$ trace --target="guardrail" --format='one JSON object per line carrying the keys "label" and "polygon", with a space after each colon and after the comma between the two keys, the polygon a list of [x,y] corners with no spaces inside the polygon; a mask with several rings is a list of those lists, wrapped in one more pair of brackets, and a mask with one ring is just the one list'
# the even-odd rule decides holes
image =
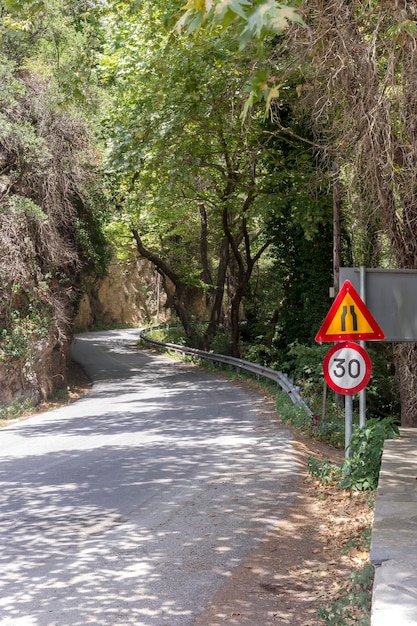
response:
{"label": "guardrail", "polygon": [[204,351],[197,349],[170,343],[165,343],[149,338],[146,334],[155,329],[149,328],[141,331],[140,337],[145,343],[179,353],[180,353],[184,359],[186,354],[192,357],[200,360],[200,362],[206,360],[236,368],[237,371],[244,370],[255,374],[258,379],[261,376],[270,380],[275,381],[288,396],[294,404],[299,405],[307,412],[309,416],[313,417],[313,414],[305,399],[301,398],[299,386],[295,386],[293,382],[285,373],[240,359],[219,354]]}

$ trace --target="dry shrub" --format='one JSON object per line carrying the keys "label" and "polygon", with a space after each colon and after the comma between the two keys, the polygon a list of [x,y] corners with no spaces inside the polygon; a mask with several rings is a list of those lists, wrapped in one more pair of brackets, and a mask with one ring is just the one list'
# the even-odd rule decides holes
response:
{"label": "dry shrub", "polygon": [[3,92],[0,96],[0,217],[0,363],[6,383],[0,402],[9,400],[10,395],[30,396],[36,401],[43,398],[55,387],[65,383],[65,371],[74,305],[81,272],[80,248],[75,203],[81,204],[89,181],[89,165],[94,158],[87,128],[84,123],[68,114],[59,112],[48,104],[48,85],[34,75],[16,76],[11,65],[5,59],[2,69]]}

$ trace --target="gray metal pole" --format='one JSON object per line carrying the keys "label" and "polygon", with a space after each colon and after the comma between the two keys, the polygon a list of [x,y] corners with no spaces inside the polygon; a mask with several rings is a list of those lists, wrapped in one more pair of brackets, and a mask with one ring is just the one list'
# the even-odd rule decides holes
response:
{"label": "gray metal pole", "polygon": [[349,458],[350,454],[350,449],[349,449],[352,432],[353,404],[353,400],[352,395],[346,395],[345,398],[345,459]]}
{"label": "gray metal pole", "polygon": [[[359,425],[362,429],[366,424],[366,388],[365,388],[359,392]],[[364,266],[360,266],[360,296],[363,302],[366,304],[366,269]],[[360,341],[359,343],[362,348],[366,349],[366,341]]]}

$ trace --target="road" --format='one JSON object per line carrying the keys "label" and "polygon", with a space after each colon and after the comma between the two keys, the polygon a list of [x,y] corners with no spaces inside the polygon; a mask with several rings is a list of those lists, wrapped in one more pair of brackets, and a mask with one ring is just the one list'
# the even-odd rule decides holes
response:
{"label": "road", "polygon": [[222,583],[276,522],[291,497],[291,480],[297,470],[290,434],[261,414],[256,396],[223,377],[134,347],[139,331],[127,330],[79,334],[74,345],[74,355],[95,382],[91,392],[75,404],[13,424],[0,431],[0,626],[190,626]]}

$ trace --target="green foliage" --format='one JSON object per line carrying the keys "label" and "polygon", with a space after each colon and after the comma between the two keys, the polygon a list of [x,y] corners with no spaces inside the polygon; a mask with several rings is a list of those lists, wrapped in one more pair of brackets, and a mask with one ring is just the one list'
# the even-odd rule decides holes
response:
{"label": "green foliage", "polygon": [[[296,216],[284,215],[271,222],[275,239],[274,252],[276,256],[274,266],[276,282],[280,284],[283,294],[280,313],[277,342],[281,345],[288,345],[294,342],[307,343],[314,340],[315,335],[330,306],[329,287],[333,282],[331,261],[332,257],[332,230],[329,222],[317,226],[321,231],[306,237],[304,227],[294,222]],[[291,206],[292,212],[300,211],[299,204]],[[327,205],[328,198],[322,200]]]}
{"label": "green foliage", "polygon": [[324,357],[328,350],[328,346],[320,344],[307,345],[296,341],[293,343],[289,344],[286,353],[282,355],[281,368],[291,376],[301,383],[305,389],[316,388],[323,382],[323,371],[322,366]]}
{"label": "green foliage", "polygon": [[3,10],[0,16],[0,40],[3,51],[20,66],[29,71],[41,75],[49,81],[49,92],[54,104],[63,107],[82,104],[83,108],[97,105],[98,94],[96,77],[93,70],[96,56],[101,46],[101,31],[99,20],[102,5],[81,0],[72,0],[68,2],[61,0],[30,0],[26,2],[3,0],[0,5]]}
{"label": "green foliage", "polygon": [[[219,27],[226,29],[233,25],[237,29],[240,42],[240,48],[243,49],[254,38],[262,41],[268,36],[280,34],[293,22],[304,23],[301,17],[296,11],[294,7],[285,2],[280,3],[273,0],[216,0],[212,1],[188,0],[184,13],[177,23],[177,30],[186,29],[188,33],[193,33],[205,24],[211,25],[212,28]],[[293,5],[298,4],[294,1]]]}
{"label": "green foliage", "polygon": [[253,344],[245,345],[244,352],[244,356],[245,360],[261,365],[268,366],[276,359],[277,353],[276,349],[272,347],[267,346],[262,343]]}
{"label": "green foliage", "polygon": [[[149,337],[158,341],[165,343],[169,343],[179,345],[183,345],[188,347],[192,347],[189,340],[184,335],[184,329],[180,326],[170,326],[155,328],[149,333]],[[212,344],[211,351],[215,353],[227,355],[230,353],[230,338],[224,333],[223,329],[219,329],[214,338]]]}
{"label": "green foliage", "polygon": [[[163,20],[160,3],[145,6],[133,14],[125,7],[124,20],[109,21],[107,46],[102,57],[102,77],[118,107],[110,107],[104,125],[109,147],[106,166],[112,179],[118,224],[114,229],[118,242],[130,243],[124,237],[133,233],[140,254],[151,261],[176,290],[171,300],[188,336],[198,345],[210,346],[221,319],[228,316],[226,327],[236,329],[240,302],[247,290],[256,260],[263,255],[270,242],[265,230],[266,218],[275,190],[276,171],[267,167],[262,115],[257,110],[244,126],[238,118],[244,99],[244,87],[253,65],[253,56],[239,54],[237,40],[232,35],[219,38],[214,34],[202,42],[173,36]],[[192,316],[211,321],[210,330],[195,338]]]}
{"label": "green foliage", "polygon": [[63,388],[54,390],[48,397],[48,400],[52,401],[62,401],[68,399],[70,390],[68,386]]}
{"label": "green foliage", "polygon": [[343,588],[336,601],[329,607],[324,606],[319,609],[317,616],[328,626],[370,626],[371,594],[374,576],[374,568],[371,563],[367,563],[362,569],[352,571],[348,585]]}
{"label": "green foliage", "polygon": [[339,484],[343,476],[342,469],[338,466],[326,459],[321,461],[314,457],[310,456],[308,460],[308,470],[310,475],[321,483],[324,484],[332,484],[334,483]]}
{"label": "green foliage", "polygon": [[3,363],[7,366],[11,364],[14,360],[29,359],[34,348],[35,344],[39,342],[47,336],[51,320],[46,307],[41,307],[39,301],[36,304],[38,310],[31,304],[29,304],[29,311],[27,315],[22,314],[19,310],[13,310],[11,313],[8,327],[0,327],[0,364]]}
{"label": "green foliage", "polygon": [[366,388],[367,414],[368,418],[382,419],[383,418],[392,417],[399,420],[401,412],[399,382],[395,372],[393,352],[393,348],[391,344],[368,342],[367,348],[372,364],[372,377]]}
{"label": "green foliage", "polygon": [[23,414],[33,409],[33,403],[29,398],[24,400],[15,400],[8,404],[0,404],[0,420],[6,420],[15,419],[19,417]]}
{"label": "green foliage", "polygon": [[[313,341],[318,328],[327,312],[330,303],[329,286],[333,284],[332,259],[332,199],[330,194],[329,173],[325,165],[318,169],[316,155],[309,144],[297,138],[302,136],[308,139],[311,135],[311,122],[304,119],[298,109],[296,90],[301,77],[294,71],[281,91],[279,99],[279,120],[281,125],[289,129],[290,136],[277,132],[272,122],[265,123],[266,128],[271,134],[268,144],[269,155],[267,165],[274,173],[274,191],[264,199],[268,202],[266,233],[272,240],[269,264],[261,268],[258,281],[245,308],[251,328],[250,343],[267,343],[285,352],[287,346],[296,341],[307,344]],[[282,71],[283,59],[281,65],[277,62],[274,74],[279,77]],[[273,319],[275,327],[270,327]]]}
{"label": "green foliage", "polygon": [[148,334],[149,338],[159,341],[163,343],[169,343],[177,345],[182,345],[187,346],[187,339],[185,338],[183,329],[179,326],[166,326],[168,327],[163,327],[152,329],[150,333]]}
{"label": "green foliage", "polygon": [[[343,448],[344,444],[344,419],[341,408],[335,405],[332,407],[332,411],[327,414],[325,423],[319,420],[318,424],[313,423],[313,418],[306,415],[306,412],[296,405],[295,406],[284,392],[277,396],[276,407],[278,412],[283,422],[291,425],[312,437],[337,448]],[[303,397],[308,399],[311,405],[311,397],[302,392]]]}
{"label": "green foliage", "polygon": [[310,433],[312,428],[312,423],[310,417],[303,408],[293,403],[285,392],[277,392],[275,403],[276,409],[283,423],[287,423],[304,432]]}
{"label": "green foliage", "polygon": [[342,408],[334,403],[326,407],[326,419],[324,422],[320,420],[318,425],[315,429],[314,436],[321,441],[337,448],[343,448],[345,443],[344,428],[344,418],[342,414]]}
{"label": "green foliage", "polygon": [[349,457],[345,462],[343,466],[345,477],[342,483],[342,488],[360,490],[376,489],[379,476],[384,440],[396,437],[399,433],[398,427],[392,417],[381,420],[374,419],[368,420],[365,427],[356,429],[352,435],[349,448]]}

